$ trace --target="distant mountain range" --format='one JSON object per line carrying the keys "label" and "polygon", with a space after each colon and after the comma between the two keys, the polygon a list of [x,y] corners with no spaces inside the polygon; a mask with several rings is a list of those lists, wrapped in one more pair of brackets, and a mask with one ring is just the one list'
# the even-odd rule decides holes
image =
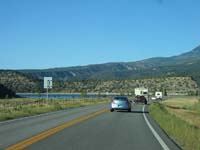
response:
{"label": "distant mountain range", "polygon": [[47,69],[41,70],[0,70],[0,93],[1,97],[9,97],[9,94],[14,95],[13,91],[17,93],[37,93],[46,92],[43,88],[43,77],[48,76],[53,77],[53,88],[50,92],[75,93],[89,92],[100,93],[108,93],[106,92],[115,93],[134,93],[134,88],[139,87],[148,87],[152,93],[157,90],[161,91],[165,91],[170,94],[175,93],[192,95],[196,95],[199,93],[198,88],[200,85],[200,45],[191,51],[177,56],[169,57],[162,57],[152,58],[140,61],[124,63],[123,62],[115,63],[110,63],[93,65],[72,67],[60,68]]}
{"label": "distant mountain range", "polygon": [[43,79],[44,76],[51,76],[55,80],[65,81],[88,80],[92,79],[105,80],[131,79],[150,78],[158,77],[179,76],[190,76],[200,84],[200,45],[191,51],[183,54],[171,57],[159,57],[147,59],[141,61],[122,63],[124,62],[109,63],[92,65],[84,66],[71,67],[61,68],[57,68],[38,70],[17,70],[20,72],[27,75],[32,78]]}

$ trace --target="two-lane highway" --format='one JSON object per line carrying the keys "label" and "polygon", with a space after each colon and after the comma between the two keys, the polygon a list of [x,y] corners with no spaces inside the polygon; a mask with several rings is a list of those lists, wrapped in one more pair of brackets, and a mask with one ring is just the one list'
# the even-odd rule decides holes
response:
{"label": "two-lane highway", "polygon": [[[144,106],[142,105],[134,105],[131,112],[113,112],[105,111],[105,108],[109,108],[107,104],[101,104],[82,108],[78,108],[45,115],[23,120],[16,121],[0,125],[0,144],[5,148],[9,149],[44,150],[61,150],[65,149],[70,150],[81,150],[85,149],[90,150],[108,150],[119,150],[123,149],[130,150],[156,150],[169,149],[176,150],[180,149],[175,143],[171,141],[167,135],[160,129],[150,117],[147,110],[143,110]],[[150,128],[153,128],[158,137],[156,137]],[[166,144],[163,148],[162,142]],[[57,130],[52,130],[53,127]],[[149,123],[151,127],[147,124]],[[21,126],[21,129],[18,127]],[[44,136],[44,138],[40,137]]]}

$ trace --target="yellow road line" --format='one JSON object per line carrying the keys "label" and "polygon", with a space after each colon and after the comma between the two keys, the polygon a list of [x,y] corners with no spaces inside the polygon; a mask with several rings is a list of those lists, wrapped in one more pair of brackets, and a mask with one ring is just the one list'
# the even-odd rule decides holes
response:
{"label": "yellow road line", "polygon": [[16,143],[16,144],[6,148],[6,150],[21,150],[29,146],[34,143],[35,143],[52,135],[64,129],[72,126],[79,123],[84,121],[101,114],[109,110],[107,109],[103,109],[99,111],[82,117],[74,120],[65,124],[61,125],[46,131],[41,133],[37,135],[27,139],[18,143]]}

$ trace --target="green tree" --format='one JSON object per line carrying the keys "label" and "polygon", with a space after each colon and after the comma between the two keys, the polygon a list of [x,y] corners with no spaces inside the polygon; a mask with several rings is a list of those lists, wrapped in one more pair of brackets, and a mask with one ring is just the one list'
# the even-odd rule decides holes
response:
{"label": "green tree", "polygon": [[167,93],[167,89],[164,89],[164,96],[165,96],[169,95]]}

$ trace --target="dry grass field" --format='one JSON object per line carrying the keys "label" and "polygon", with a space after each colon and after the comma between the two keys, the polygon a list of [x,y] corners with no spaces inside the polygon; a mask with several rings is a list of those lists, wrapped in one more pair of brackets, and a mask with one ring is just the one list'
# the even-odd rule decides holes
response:
{"label": "dry grass field", "polygon": [[172,114],[185,121],[191,125],[195,126],[199,128],[200,128],[200,103],[198,99],[194,97],[190,97],[188,98],[177,98],[171,99],[167,101],[164,101],[163,103],[166,107],[167,110]]}
{"label": "dry grass field", "polygon": [[186,150],[199,150],[200,148],[200,102],[198,98],[194,97],[184,97],[180,98],[175,98],[169,99],[165,101],[157,103],[153,103],[150,107],[150,114],[166,132],[174,139]]}
{"label": "dry grass field", "polygon": [[18,98],[14,99],[1,99],[0,102],[0,121],[12,119],[29,116],[45,113],[55,111],[61,110],[69,108],[81,107],[94,104],[101,103],[105,103],[111,100],[107,99],[109,98],[95,99],[70,99],[72,100],[66,99],[47,99],[49,100],[43,99],[37,99],[21,98]]}

